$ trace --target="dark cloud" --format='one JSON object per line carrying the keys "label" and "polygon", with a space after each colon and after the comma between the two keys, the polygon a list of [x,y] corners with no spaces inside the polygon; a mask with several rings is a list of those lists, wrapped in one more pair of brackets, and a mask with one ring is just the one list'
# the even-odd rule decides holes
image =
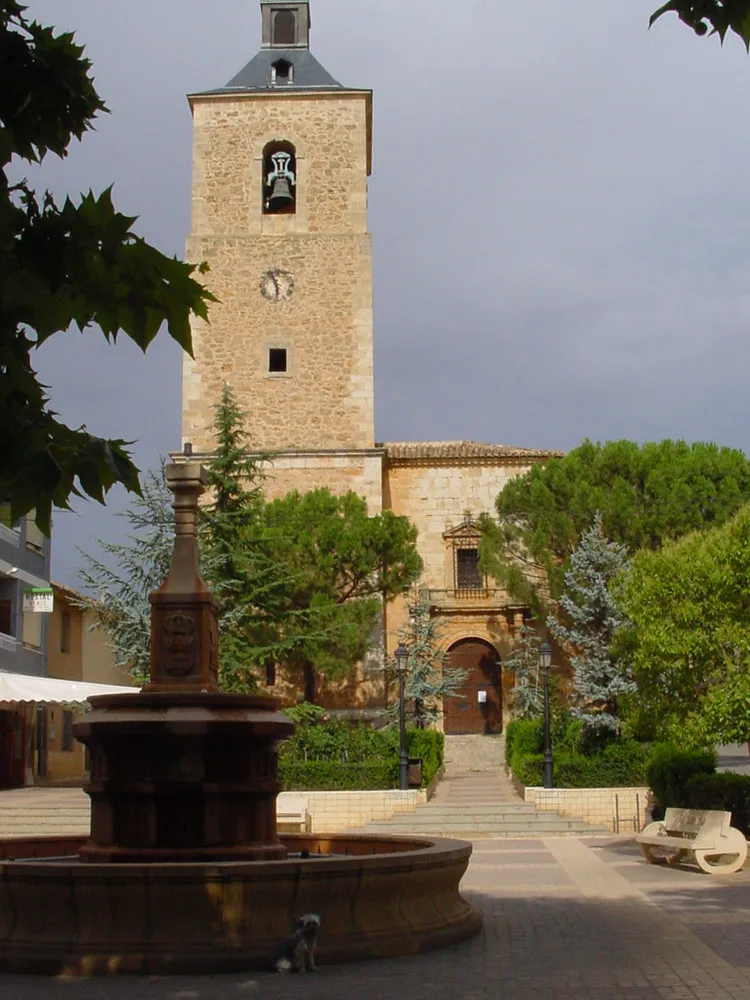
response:
{"label": "dark cloud", "polygon": [[[612,5],[590,0],[561,4],[514,3],[499,0],[313,0],[313,51],[336,79],[375,90],[375,159],[370,191],[370,227],[374,236],[377,436],[382,439],[468,438],[532,446],[571,447],[581,439],[686,437],[747,447],[749,418],[747,329],[750,317],[747,171],[750,139],[740,114],[746,103],[750,64],[739,42],[697,39],[674,18],[663,18],[650,33],[645,28],[655,0]],[[44,22],[75,29],[94,62],[98,87],[113,111],[64,163],[45,165],[40,177],[57,192],[99,189],[114,181],[118,207],[140,216],[139,231],[166,251],[181,254],[189,225],[191,119],[184,94],[225,83],[259,46],[259,15],[256,0],[134,0],[124,5],[84,0],[29,0],[31,12]],[[142,358],[125,344],[113,349],[71,333],[44,347],[38,362],[62,416],[98,432],[137,440],[136,456],[146,466],[179,442],[180,358],[166,340]],[[54,575],[74,583],[74,545],[121,530],[110,514],[81,503],[79,515],[61,514],[56,519]]]}

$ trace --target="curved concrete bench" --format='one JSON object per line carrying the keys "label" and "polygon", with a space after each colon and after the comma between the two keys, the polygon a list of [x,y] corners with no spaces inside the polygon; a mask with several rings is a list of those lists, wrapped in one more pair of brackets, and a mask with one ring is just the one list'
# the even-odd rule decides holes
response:
{"label": "curved concrete bench", "polygon": [[747,856],[748,848],[745,836],[735,828],[731,827],[731,812],[721,811],[668,808],[663,821],[649,823],[636,838],[644,857],[652,864],[665,862],[669,864],[676,864],[692,853],[697,864],[704,872],[712,874],[730,874],[742,869]]}

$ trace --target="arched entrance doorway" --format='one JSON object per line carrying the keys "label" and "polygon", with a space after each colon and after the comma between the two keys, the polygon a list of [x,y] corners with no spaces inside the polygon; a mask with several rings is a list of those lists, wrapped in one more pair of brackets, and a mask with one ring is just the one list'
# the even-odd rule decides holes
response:
{"label": "arched entrance doorway", "polygon": [[500,657],[492,645],[480,639],[465,639],[450,647],[444,670],[461,669],[466,672],[466,680],[455,697],[444,698],[444,730],[447,735],[501,733],[503,724],[502,713],[502,682]]}

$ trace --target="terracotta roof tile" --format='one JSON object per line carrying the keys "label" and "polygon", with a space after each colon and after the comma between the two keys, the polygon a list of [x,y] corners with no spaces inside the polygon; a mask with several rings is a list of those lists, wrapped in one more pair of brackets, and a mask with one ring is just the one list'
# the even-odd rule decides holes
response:
{"label": "terracotta roof tile", "polygon": [[562,456],[564,452],[558,451],[526,448],[469,441],[441,441],[437,442],[384,442],[378,446],[385,449],[387,460],[431,460],[489,458],[526,458],[536,460]]}

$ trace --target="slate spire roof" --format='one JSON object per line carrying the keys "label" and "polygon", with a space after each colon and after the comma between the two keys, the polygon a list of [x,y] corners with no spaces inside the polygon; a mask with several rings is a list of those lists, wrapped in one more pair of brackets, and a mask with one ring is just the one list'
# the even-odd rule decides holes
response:
{"label": "slate spire roof", "polygon": [[[261,0],[262,26],[262,48],[225,86],[204,92],[205,96],[213,95],[254,92],[300,92],[315,90],[346,89],[331,76],[312,54],[309,49],[310,14],[308,0]],[[296,19],[287,23],[284,34],[276,35],[272,19],[281,16]]]}
{"label": "slate spire roof", "polygon": [[[344,88],[329,74],[308,49],[300,48],[283,49],[279,48],[264,48],[222,88],[214,92],[225,92],[271,90],[276,91]],[[272,84],[272,66],[280,60],[284,60],[293,66],[293,79],[291,83]]]}

